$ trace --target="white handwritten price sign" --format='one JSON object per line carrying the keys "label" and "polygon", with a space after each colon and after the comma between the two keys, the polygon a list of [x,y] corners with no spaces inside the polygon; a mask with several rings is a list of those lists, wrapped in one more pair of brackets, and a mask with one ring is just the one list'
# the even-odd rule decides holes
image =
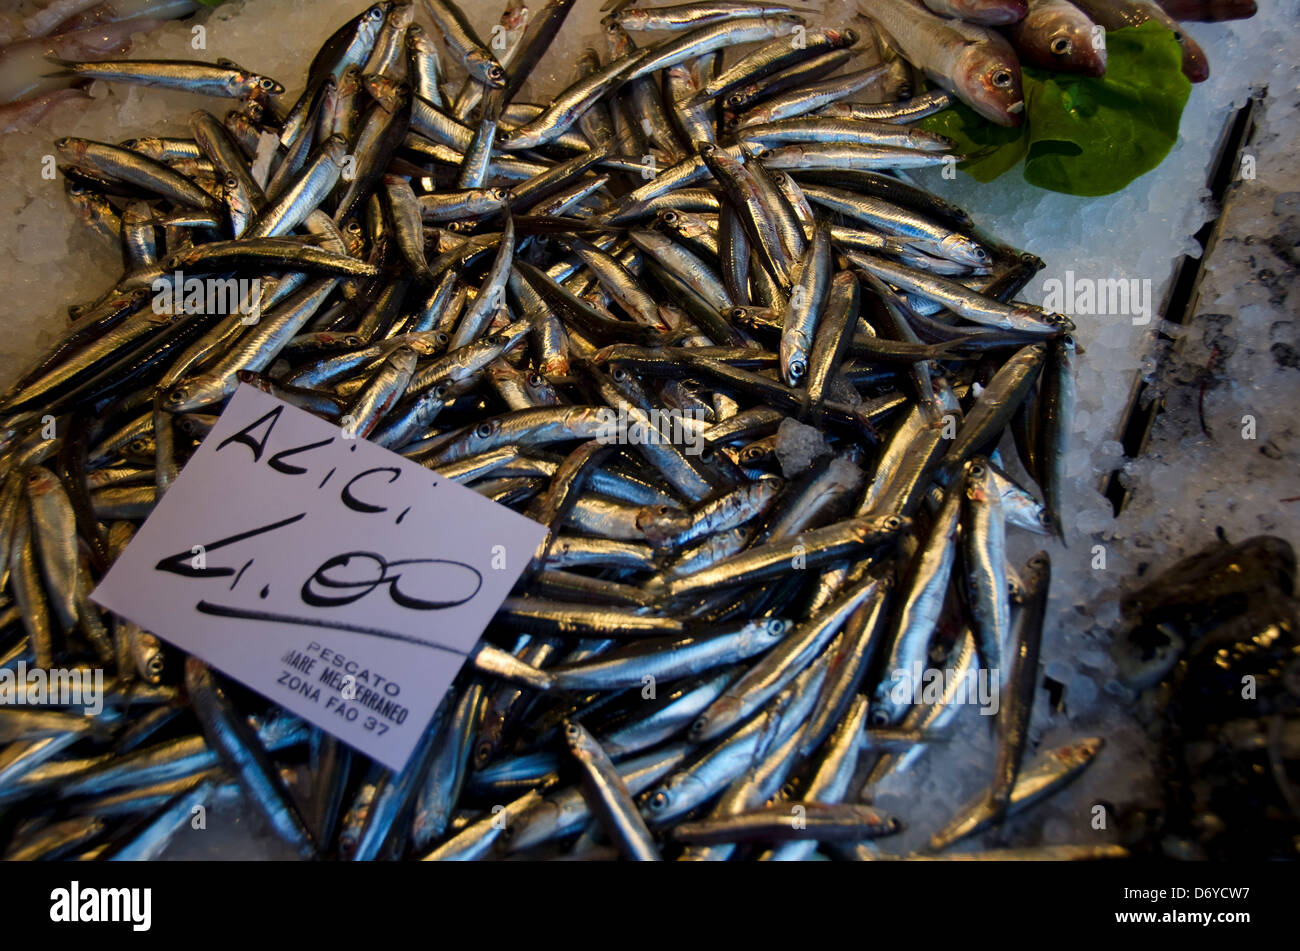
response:
{"label": "white handwritten price sign", "polygon": [[451,681],[544,537],[544,527],[397,454],[364,440],[346,438],[340,428],[247,386],[241,386],[208,436],[93,594],[96,602],[172,642],[395,770],[402,768]]}

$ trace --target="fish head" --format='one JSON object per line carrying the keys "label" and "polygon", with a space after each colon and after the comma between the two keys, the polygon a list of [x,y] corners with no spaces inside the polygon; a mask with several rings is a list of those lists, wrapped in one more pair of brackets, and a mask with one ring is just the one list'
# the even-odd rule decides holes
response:
{"label": "fish head", "polygon": [[566,720],[564,724],[564,733],[566,742],[570,750],[576,752],[593,752],[596,747],[595,741],[579,722]]}
{"label": "fish head", "polygon": [[1023,122],[1025,105],[1019,64],[1010,48],[999,45],[972,44],[958,63],[955,79],[961,96],[976,112],[993,122],[1005,126],[1019,126]]}
{"label": "fish head", "polygon": [[392,26],[404,28],[409,25],[414,18],[415,6],[412,0],[397,0],[391,4],[391,9],[387,18]]}
{"label": "fish head", "polygon": [[746,705],[740,696],[723,695],[693,721],[688,731],[688,737],[693,742],[699,742],[713,738],[739,721],[746,710]]}
{"label": "fish head", "polygon": [[546,841],[552,836],[562,820],[561,807],[555,802],[543,799],[508,823],[501,833],[501,839],[507,851],[511,852],[523,850]]}
{"label": "fish head", "polygon": [[373,43],[392,5],[391,0],[384,0],[373,5],[358,17],[358,32],[362,34]]}
{"label": "fish head", "polygon": [[608,27],[612,24],[623,26],[625,29],[629,27],[636,30],[645,29],[643,25],[649,19],[650,15],[647,11],[633,7],[629,7],[602,18],[601,22],[602,26]]}
{"label": "fish head", "polygon": [[1181,30],[1175,30],[1175,36],[1181,48],[1182,56],[1182,70],[1185,76],[1193,83],[1199,83],[1208,79],[1210,73],[1208,61],[1204,52],[1196,42],[1187,34]]}
{"label": "fish head", "polygon": [[525,379],[525,384],[530,393],[536,398],[544,401],[553,402],[558,401],[558,395],[550,381],[540,372],[530,372]]}
{"label": "fish head", "polygon": [[337,95],[339,99],[349,99],[356,96],[363,85],[364,79],[360,66],[352,65],[345,69],[336,82]]}
{"label": "fish head", "polygon": [[605,18],[604,24],[607,46],[611,61],[627,56],[635,50],[632,42],[625,30],[615,18]]}
{"label": "fish head", "polygon": [[760,650],[765,650],[785,638],[794,628],[793,622],[785,618],[764,618],[750,622],[751,635],[754,647]]}
{"label": "fish head", "polygon": [[[730,93],[724,98],[723,103],[726,108],[732,110],[738,110],[742,108],[755,98],[762,88],[760,84],[755,83],[741,88]],[[735,115],[728,117],[729,127],[734,126],[736,119]]]}
{"label": "fish head", "polygon": [[1085,765],[1094,758],[1104,745],[1104,740],[1100,737],[1087,737],[1053,750],[1051,755],[1063,768],[1068,769]]}
{"label": "fish head", "polygon": [[774,457],[775,447],[774,437],[768,437],[754,442],[747,445],[740,450],[738,457],[739,464],[748,467],[756,467],[764,464]]}
{"label": "fish head", "polygon": [[882,515],[867,516],[860,519],[864,534],[868,539],[885,540],[897,539],[910,529],[912,521],[909,517],[893,514],[880,514]]}
{"label": "fish head", "polygon": [[738,323],[742,326],[751,329],[757,326],[764,326],[765,322],[759,318],[766,316],[771,316],[771,312],[764,307],[733,307],[727,314],[728,320],[734,323]]}
{"label": "fish head", "polygon": [[1023,49],[1026,61],[1038,67],[1093,76],[1104,76],[1106,65],[1105,31],[1090,21],[1086,16],[1061,13],[1054,11],[1037,23],[1032,16],[1019,35],[1018,44]]}
{"label": "fish head", "polygon": [[965,488],[967,498],[974,502],[985,504],[1000,503],[1001,496],[997,491],[992,472],[986,458],[977,456],[968,461]]}
{"label": "fish head", "polygon": [[938,246],[938,256],[954,262],[972,267],[988,267],[992,259],[987,250],[976,241],[964,235],[952,233],[945,236]]}
{"label": "fish head", "polygon": [[1048,51],[1053,61],[1059,63],[1062,70],[1098,77],[1105,75],[1107,60],[1104,33],[1098,28],[1066,27],[1048,37]]}
{"label": "fish head", "polygon": [[481,421],[475,425],[469,434],[468,439],[472,451],[477,451],[472,448],[479,445],[486,446],[491,439],[500,431],[503,422],[498,418]]}
{"label": "fish head", "polygon": [[1063,314],[1054,312],[1049,312],[1042,318],[1045,322],[1054,327],[1062,334],[1070,334],[1077,328],[1071,318]]}
{"label": "fish head", "polygon": [[654,544],[665,544],[686,531],[691,526],[691,515],[682,509],[667,505],[649,505],[640,509],[635,517],[635,526]]}
{"label": "fish head", "polygon": [[272,95],[276,96],[281,95],[285,92],[285,87],[279,82],[268,76],[256,74],[251,74],[249,78],[258,91],[265,95]]}
{"label": "fish head", "polygon": [[201,405],[202,384],[196,380],[178,383],[170,389],[162,401],[163,408],[170,412],[180,412],[196,408]]}
{"label": "fish head", "polygon": [[798,331],[782,335],[779,347],[779,360],[784,381],[789,386],[796,386],[806,374],[808,353],[811,345],[806,334]]}
{"label": "fish head", "polygon": [[760,504],[766,504],[776,497],[785,485],[784,479],[774,474],[766,474],[759,477],[751,486],[752,497]]}
{"label": "fish head", "polygon": [[465,59],[465,64],[469,73],[487,85],[494,88],[500,88],[505,85],[506,75],[504,70],[494,57],[478,51],[472,51]]}
{"label": "fish head", "polygon": [[26,479],[27,490],[30,496],[44,495],[54,490],[57,483],[57,477],[47,469],[39,466],[34,466],[28,471]]}
{"label": "fish head", "polygon": [[909,705],[913,691],[919,691],[919,687],[911,684],[906,671],[895,671],[877,686],[874,701],[871,705],[869,717],[872,724],[878,727],[888,727],[896,724],[901,720]]}
{"label": "fish head", "polygon": [[56,140],[54,144],[57,151],[64,157],[76,163],[84,157],[89,144],[87,140],[71,137],[63,137]]}
{"label": "fish head", "polygon": [[144,681],[152,685],[160,685],[166,666],[166,659],[161,642],[153,635],[145,634],[136,640],[133,651],[137,672]]}
{"label": "fish head", "polygon": [[649,812],[651,821],[657,820],[662,821],[690,808],[710,793],[707,786],[692,774],[685,772],[678,772],[647,794],[644,801],[644,808]]}

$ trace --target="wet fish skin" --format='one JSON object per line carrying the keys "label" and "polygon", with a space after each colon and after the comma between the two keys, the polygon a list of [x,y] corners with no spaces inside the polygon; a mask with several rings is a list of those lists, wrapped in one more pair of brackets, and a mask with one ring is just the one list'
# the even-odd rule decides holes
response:
{"label": "wet fish skin", "polygon": [[200,661],[191,657],[186,660],[186,679],[187,689],[206,736],[230,771],[235,774],[250,799],[261,811],[274,831],[305,858],[316,857],[317,846],[311,833],[285,789],[278,773],[271,764],[265,748],[249,726],[235,714],[227,698],[210,671]]}
{"label": "wet fish skin", "polygon": [[909,0],[872,0],[871,5],[858,7],[861,13],[879,23],[898,44],[904,55],[949,92],[955,94],[984,117],[1000,125],[1019,126],[1024,120],[1024,103],[1019,65],[1009,44],[989,29],[959,20],[943,19]]}
{"label": "wet fish skin", "polygon": [[565,738],[571,755],[581,767],[592,810],[599,818],[606,831],[627,858],[636,861],[660,861],[653,836],[644,821],[622,777],[598,742],[580,723],[571,722],[565,725]]}
{"label": "wet fish skin", "polygon": [[1006,34],[1023,62],[1040,68],[1096,76],[1104,76],[1106,65],[1106,51],[1103,30],[1081,10],[1067,0],[1029,0],[1026,16],[1018,22],[1007,27]]}
{"label": "wet fish skin", "polygon": [[989,793],[990,806],[997,817],[1005,814],[1019,773],[1021,760],[1028,741],[1028,729],[1039,678],[1038,667],[1051,570],[1050,559],[1044,551],[1031,558],[1021,576],[1023,591],[1020,600],[1020,608],[1013,621],[1009,669],[1005,679],[1007,697],[1001,703],[996,725],[998,742],[993,784]]}

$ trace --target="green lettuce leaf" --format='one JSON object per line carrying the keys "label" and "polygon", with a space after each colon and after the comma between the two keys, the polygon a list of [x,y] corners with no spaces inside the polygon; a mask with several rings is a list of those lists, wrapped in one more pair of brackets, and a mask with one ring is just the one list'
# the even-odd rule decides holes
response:
{"label": "green lettuce leaf", "polygon": [[924,121],[924,127],[953,139],[968,159],[959,166],[981,182],[990,181],[1024,161],[1023,177],[1032,184],[1045,189],[1081,196],[1097,196],[1112,193],[1159,165],[1176,141],[1180,119],[1192,85],[1181,72],[1181,53],[1172,31],[1153,21],[1107,33],[1107,73],[1101,78],[1023,68],[1027,120],[1018,130],[994,125],[961,103]]}

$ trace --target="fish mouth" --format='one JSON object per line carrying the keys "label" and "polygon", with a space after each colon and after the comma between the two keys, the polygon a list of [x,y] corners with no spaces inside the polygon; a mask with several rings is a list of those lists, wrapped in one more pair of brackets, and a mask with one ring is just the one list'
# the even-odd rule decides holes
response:
{"label": "fish mouth", "polygon": [[1072,60],[1081,73],[1093,77],[1103,77],[1106,72],[1106,58],[1104,52],[1096,50],[1073,56]]}

